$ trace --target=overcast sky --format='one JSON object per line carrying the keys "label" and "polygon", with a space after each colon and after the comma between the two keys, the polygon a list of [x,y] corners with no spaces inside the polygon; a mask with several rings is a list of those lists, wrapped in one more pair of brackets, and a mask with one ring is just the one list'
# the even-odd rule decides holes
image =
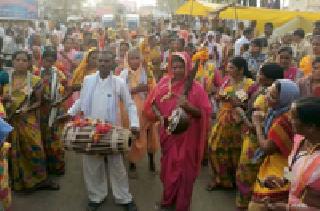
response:
{"label": "overcast sky", "polygon": [[[148,5],[156,5],[156,0],[118,0],[121,2],[125,3],[129,1],[136,1],[137,3],[137,5],[138,7]],[[102,0],[87,0],[85,3],[85,5],[91,6],[95,6],[97,3],[101,1]]]}
{"label": "overcast sky", "polygon": [[136,1],[137,3],[137,5],[138,7],[148,5],[154,5],[156,4],[156,0],[119,0],[123,2],[130,1]]}

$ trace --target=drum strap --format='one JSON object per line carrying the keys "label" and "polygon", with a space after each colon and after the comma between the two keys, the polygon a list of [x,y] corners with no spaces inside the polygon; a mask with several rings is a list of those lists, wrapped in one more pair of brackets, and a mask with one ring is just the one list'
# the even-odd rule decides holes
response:
{"label": "drum strap", "polygon": [[78,127],[76,127],[74,132],[70,135],[72,135],[72,140],[75,141],[76,141],[76,134],[78,134],[80,130],[80,128]]}
{"label": "drum strap", "polygon": [[118,152],[117,142],[118,138],[118,134],[116,129],[115,128],[112,130],[111,143],[112,149],[116,152]]}

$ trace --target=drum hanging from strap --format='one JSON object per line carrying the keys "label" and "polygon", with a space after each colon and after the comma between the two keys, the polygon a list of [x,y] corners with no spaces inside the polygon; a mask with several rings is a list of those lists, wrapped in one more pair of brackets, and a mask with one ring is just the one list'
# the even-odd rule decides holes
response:
{"label": "drum hanging from strap", "polygon": [[76,126],[72,123],[68,123],[65,127],[62,134],[62,138],[66,150],[72,150],[78,153],[91,154],[89,155],[95,154],[106,155],[111,154],[115,154],[127,152],[130,150],[132,136],[130,130],[119,127],[112,126],[107,133],[99,134],[96,131],[96,125]]}
{"label": "drum hanging from strap", "polygon": [[[190,120],[189,116],[184,109],[179,106],[177,106],[172,112],[168,119],[168,125],[167,129],[169,133],[176,135],[180,134],[186,131],[188,128],[190,124]],[[192,87],[193,81],[194,79],[199,66],[200,61],[198,60],[197,60],[194,66],[192,71],[188,76],[185,82],[185,84],[183,94],[187,99],[188,94]]]}
{"label": "drum hanging from strap", "polygon": [[180,134],[184,132],[188,129],[190,122],[189,116],[188,115],[184,110],[183,108],[179,107],[173,111],[171,115],[168,119],[168,125],[167,130],[172,134],[176,135]]}

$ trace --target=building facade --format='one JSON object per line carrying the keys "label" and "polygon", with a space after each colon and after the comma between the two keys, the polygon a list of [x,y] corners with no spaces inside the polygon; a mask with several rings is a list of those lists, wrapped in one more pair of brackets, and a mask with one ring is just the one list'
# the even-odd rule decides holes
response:
{"label": "building facade", "polygon": [[289,0],[287,3],[289,4],[287,5],[289,10],[302,11],[315,11],[319,12],[320,10],[320,0]]}

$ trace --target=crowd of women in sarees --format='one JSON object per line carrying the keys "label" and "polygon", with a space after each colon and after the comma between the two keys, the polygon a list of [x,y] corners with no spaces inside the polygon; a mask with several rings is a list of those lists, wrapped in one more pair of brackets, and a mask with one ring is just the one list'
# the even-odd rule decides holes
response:
{"label": "crowd of women in sarees", "polygon": [[[38,190],[59,190],[59,186],[52,176],[62,176],[65,172],[64,146],[60,137],[63,127],[64,113],[69,101],[77,100],[77,93],[80,89],[85,76],[97,72],[97,61],[98,51],[94,48],[89,49],[84,55],[82,60],[77,66],[78,54],[71,45],[72,38],[65,38],[64,43],[64,50],[59,52],[50,47],[45,47],[41,55],[41,67],[32,69],[32,57],[25,51],[18,51],[13,56],[13,70],[9,75],[9,82],[2,87],[2,99],[7,120],[14,129],[8,138],[11,145],[10,161],[9,165],[11,186],[14,191],[23,192],[32,192]],[[157,148],[157,131],[153,124],[143,123],[142,107],[148,91],[156,84],[151,72],[147,71],[147,67],[140,58],[140,50],[130,54],[130,65],[122,74],[127,73],[126,79],[139,110],[140,117],[143,127],[140,140],[136,141],[129,155],[129,160],[134,163],[141,159],[147,151],[153,153]],[[6,203],[6,207],[10,206],[10,190],[8,190],[8,174],[6,164],[6,147],[2,147],[1,168],[4,169],[0,173],[5,179],[1,181],[1,200]],[[152,156],[151,170],[155,170],[153,155]],[[152,141],[147,144],[147,135]]]}
{"label": "crowd of women in sarees", "polygon": [[[231,188],[236,185],[238,194],[237,195],[236,206],[240,209],[248,209],[249,204],[249,210],[265,210],[265,206],[264,201],[267,197],[270,203],[277,202],[285,202],[288,198],[288,184],[281,187],[272,189],[264,186],[265,178],[271,175],[281,178],[284,176],[283,170],[287,165],[288,156],[292,148],[293,138],[294,133],[292,127],[288,114],[291,104],[294,100],[298,99],[300,90],[294,81],[287,79],[280,79],[284,77],[284,70],[278,64],[266,64],[261,67],[258,79],[255,84],[249,77],[251,76],[246,73],[246,64],[244,60],[236,57],[230,61],[227,68],[228,76],[221,88],[217,98],[220,102],[220,106],[216,122],[213,127],[209,139],[209,143],[210,157],[214,176],[207,189],[212,190],[219,188]],[[315,59],[315,76],[317,73],[317,64]],[[245,115],[253,116],[253,122]],[[244,104],[244,101],[248,101],[248,105]]]}
{"label": "crowd of women in sarees", "polygon": [[[294,148],[294,137],[295,133],[289,111],[293,102],[303,97],[319,96],[319,56],[319,36],[314,36],[312,40],[313,48],[313,56],[306,56],[304,63],[309,58],[308,64],[304,66],[310,69],[302,72],[292,64],[292,49],[287,47],[280,48],[277,52],[277,63],[264,63],[259,69],[256,82],[248,70],[247,61],[240,57],[231,58],[226,66],[224,78],[213,98],[218,108],[212,128],[208,140],[209,159],[212,167],[212,177],[207,187],[208,192],[219,189],[237,189],[236,206],[238,210],[269,210],[278,203],[285,204],[288,200],[288,196],[290,188],[290,179],[283,179],[276,187],[269,184],[273,178],[286,178],[289,155]],[[208,69],[204,71],[200,68],[196,77],[205,87],[215,81],[211,79],[209,83],[205,81],[211,73]]]}
{"label": "crowd of women in sarees", "polygon": [[[293,142],[294,132],[289,114],[291,104],[301,96],[319,96],[316,92],[318,85],[311,86],[308,84],[306,89],[304,81],[311,79],[304,78],[299,81],[300,87],[292,80],[284,79],[285,73],[284,69],[275,64],[266,64],[261,67],[257,82],[247,82],[247,88],[242,96],[247,99],[249,104],[241,104],[241,101],[229,103],[232,99],[232,88],[228,88],[228,85],[222,86],[219,93],[220,109],[217,116],[217,120],[212,129],[209,139],[209,150],[211,150],[210,157],[213,170],[213,181],[209,182],[208,190],[213,190],[219,187],[226,188],[231,188],[235,185],[237,189],[236,205],[239,210],[267,210],[274,205],[281,202],[283,206],[287,203],[290,183],[290,179],[282,179],[286,177],[284,169],[288,168],[288,158],[293,146]],[[228,65],[227,71],[231,71],[229,75],[233,80],[232,69],[232,65],[238,65],[238,70],[245,72],[243,67],[233,61],[240,58],[235,58]],[[311,77],[315,79],[313,83],[317,84],[318,62],[316,58],[314,61],[314,70]],[[282,178],[278,185],[268,186],[273,177],[278,178]],[[240,74],[238,81],[250,80]],[[234,108],[227,111],[226,102],[231,104],[229,108]],[[265,204],[269,204],[267,208]]]}
{"label": "crowd of women in sarees", "polygon": [[[59,120],[59,116],[63,114],[64,110],[62,105],[69,96],[71,91],[80,89],[83,78],[87,75],[96,72],[96,66],[97,52],[93,48],[85,54],[85,58],[72,75],[73,78],[67,78],[63,68],[57,59],[58,55],[56,51],[49,47],[45,48],[41,56],[41,68],[36,70],[31,68],[31,56],[25,51],[18,51],[13,56],[13,71],[9,73],[9,82],[1,88],[3,104],[0,117],[4,118],[14,129],[8,137],[8,142],[11,144],[9,158],[9,166],[7,160],[8,144],[1,144],[0,179],[1,205],[5,210],[9,210],[11,203],[11,195],[10,188],[15,191],[19,192],[28,193],[38,190],[60,190],[59,184],[54,181],[55,176],[59,176],[64,175],[65,171],[64,146],[60,138],[62,124]],[[6,127],[6,123],[1,120],[1,133],[4,134]],[[1,135],[2,142],[7,136]],[[7,114],[3,117],[3,110]],[[68,86],[69,82],[72,86]]]}
{"label": "crowd of women in sarees", "polygon": [[[59,185],[57,184],[48,177],[49,173],[49,167],[46,160],[51,159],[52,153],[51,155],[44,153],[48,149],[46,144],[52,145],[49,143],[43,143],[40,124],[39,113],[39,109],[42,105],[41,104],[43,85],[41,78],[32,74],[31,70],[28,69],[30,65],[31,57],[26,52],[23,51],[14,53],[13,60],[14,72],[12,73],[11,82],[3,87],[3,101],[5,106],[8,122],[15,128],[8,139],[11,144],[10,166],[11,172],[12,189],[16,191],[30,191],[47,189],[46,190],[59,190]],[[52,164],[56,164],[55,162],[52,158]],[[49,147],[53,150],[53,145]],[[64,168],[62,163],[61,170]]]}
{"label": "crowd of women in sarees", "polygon": [[[205,39],[197,46],[188,45],[189,38],[184,30],[182,39],[174,35],[167,43],[158,44],[156,35],[146,36],[139,48],[134,47],[127,41],[121,41],[113,50],[118,53],[118,66],[112,67],[113,73],[123,79],[130,91],[138,111],[140,127],[140,137],[132,143],[131,150],[127,155],[131,172],[137,173],[136,164],[148,153],[150,171],[156,171],[154,156],[157,150],[161,147],[160,176],[163,186],[163,195],[156,209],[184,211],[190,210],[193,186],[200,170],[203,159],[209,159],[212,174],[206,189],[212,191],[219,189],[237,189],[235,205],[240,210],[287,210],[291,205],[295,209],[311,209],[320,207],[317,198],[320,194],[319,183],[319,104],[320,90],[320,36],[314,36],[312,40],[313,54],[303,58],[300,63],[301,71],[293,63],[293,53],[290,47],[281,47],[276,53],[277,63],[264,63],[253,77],[244,58],[230,56],[217,63],[216,56],[210,55],[209,46],[204,45]],[[13,71],[9,76],[9,83],[1,87],[6,123],[0,119],[0,123],[9,127],[8,122],[14,129],[6,139],[11,145],[8,164],[6,157],[9,144],[3,144],[0,153],[0,200],[6,209],[10,207],[10,189],[8,183],[8,170],[10,170],[11,187],[14,191],[31,192],[38,190],[60,190],[54,176],[62,176],[65,172],[65,154],[62,141],[59,137],[64,125],[64,113],[79,97],[79,92],[85,77],[97,71],[98,48],[90,48],[82,54],[75,50],[73,39],[67,36],[63,41],[64,49],[58,52],[52,48],[34,48],[34,56],[33,60],[27,52],[19,51],[13,55]],[[184,110],[188,116],[189,126],[183,134],[172,134],[168,129],[168,123],[171,113],[178,107]],[[124,109],[120,109],[119,118],[121,127],[128,127],[128,118]],[[0,142],[6,138],[0,132]],[[187,86],[191,87],[188,92],[184,93]],[[193,69],[198,61],[198,69]]]}

